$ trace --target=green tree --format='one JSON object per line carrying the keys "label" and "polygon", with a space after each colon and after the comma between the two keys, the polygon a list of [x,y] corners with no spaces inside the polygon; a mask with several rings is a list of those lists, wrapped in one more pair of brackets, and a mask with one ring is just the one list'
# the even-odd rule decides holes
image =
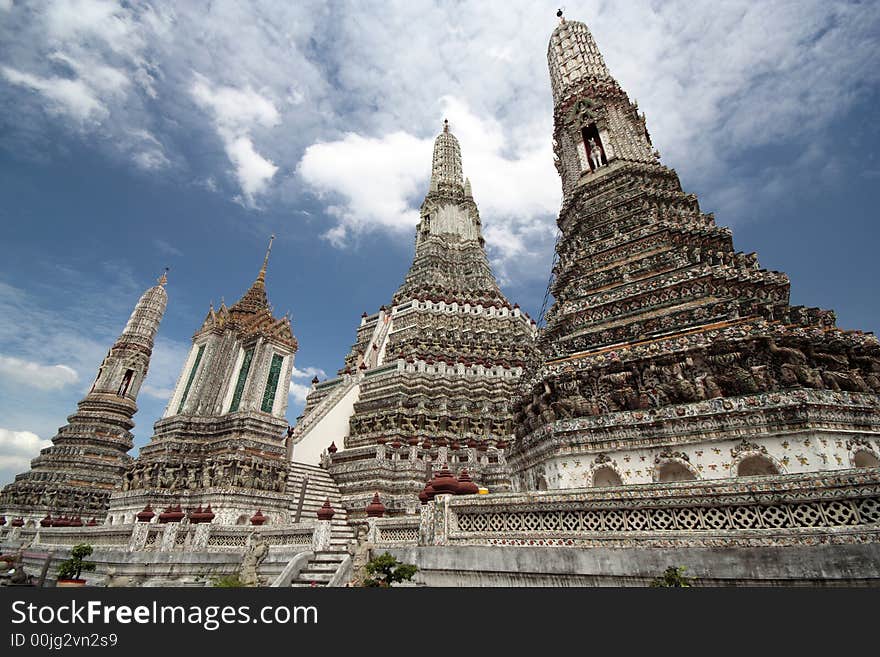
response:
{"label": "green tree", "polygon": [[91,545],[83,543],[73,547],[71,553],[71,557],[59,564],[58,571],[58,579],[80,579],[80,576],[83,571],[89,572],[95,570],[96,566],[94,562],[84,561],[85,558],[92,554],[93,550]]}
{"label": "green tree", "polygon": [[418,570],[417,566],[400,562],[389,553],[387,552],[375,557],[365,565],[365,570],[371,576],[364,580],[364,587],[381,587],[386,588],[397,582],[409,581]]}
{"label": "green tree", "polygon": [[684,574],[687,568],[681,567],[669,566],[661,576],[654,579],[649,586],[654,587],[691,587],[692,578],[686,577]]}

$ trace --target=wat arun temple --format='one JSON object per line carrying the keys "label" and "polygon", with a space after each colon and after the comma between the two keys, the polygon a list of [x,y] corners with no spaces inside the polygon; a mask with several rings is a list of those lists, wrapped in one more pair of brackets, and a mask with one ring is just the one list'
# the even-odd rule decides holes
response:
{"label": "wat arun temple", "polygon": [[538,324],[502,293],[487,260],[478,205],[453,128],[445,122],[434,144],[431,175],[416,229],[414,260],[403,282],[375,312],[353,319],[353,343],[334,378],[314,381],[303,412],[293,423],[285,415],[297,344],[289,317],[275,317],[268,300],[269,250],[253,283],[236,303],[206,311],[164,415],[137,457],[130,456],[136,402],[168,298],[166,276],[145,292],[97,372],[94,385],[52,441],[0,495],[0,546],[34,570],[84,541],[95,547],[93,585],[210,586],[212,578],[237,575],[244,584],[270,586],[358,585],[368,556],[387,551],[419,568],[415,582],[431,586],[645,586],[670,566],[685,567],[697,585],[880,585],[880,345],[873,334],[836,327],[834,311],[789,305],[789,277],[760,267],[757,254],[735,251],[731,231],[702,209],[653,147],[644,115],[611,75],[587,25],[562,18],[550,37],[548,60],[554,109],[553,150],[563,192],[550,292],[555,302]]}

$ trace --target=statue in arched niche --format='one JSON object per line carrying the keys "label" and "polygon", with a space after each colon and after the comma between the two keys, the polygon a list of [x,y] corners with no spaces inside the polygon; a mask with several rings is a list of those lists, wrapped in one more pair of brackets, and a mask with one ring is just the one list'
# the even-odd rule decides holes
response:
{"label": "statue in arched niche", "polygon": [[602,166],[602,155],[601,146],[595,137],[590,137],[588,141],[589,157],[595,170]]}

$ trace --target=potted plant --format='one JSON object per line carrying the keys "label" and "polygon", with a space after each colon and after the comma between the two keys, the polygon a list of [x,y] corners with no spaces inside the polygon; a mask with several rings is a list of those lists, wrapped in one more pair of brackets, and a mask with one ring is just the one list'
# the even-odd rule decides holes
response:
{"label": "potted plant", "polygon": [[95,570],[96,566],[94,562],[85,561],[84,559],[93,553],[91,545],[83,543],[74,546],[71,552],[71,557],[60,564],[58,568],[56,586],[63,587],[78,587],[85,586],[86,580],[79,578],[83,571],[89,572]]}

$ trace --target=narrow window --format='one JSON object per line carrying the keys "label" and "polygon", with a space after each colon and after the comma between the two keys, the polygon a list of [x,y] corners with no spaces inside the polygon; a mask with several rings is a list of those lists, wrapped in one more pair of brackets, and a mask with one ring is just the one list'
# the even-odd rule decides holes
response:
{"label": "narrow window", "polygon": [[261,410],[265,412],[271,412],[274,402],[283,359],[283,357],[274,353],[271,363],[267,382],[263,397]]}
{"label": "narrow window", "polygon": [[117,394],[118,396],[123,397],[125,396],[129,388],[135,371],[131,369],[127,369],[119,388]]}
{"label": "narrow window", "polygon": [[176,413],[181,413],[187,398],[197,370],[204,351],[205,345],[200,345],[198,350],[197,355],[189,376]]}
{"label": "narrow window", "polygon": [[587,156],[587,160],[591,171],[596,171],[600,166],[607,165],[608,162],[600,136],[597,127],[595,123],[591,123],[582,129],[582,136]]}
{"label": "narrow window", "polygon": [[229,412],[234,412],[238,410],[254,352],[254,348],[250,348],[245,354],[240,370],[235,390]]}

